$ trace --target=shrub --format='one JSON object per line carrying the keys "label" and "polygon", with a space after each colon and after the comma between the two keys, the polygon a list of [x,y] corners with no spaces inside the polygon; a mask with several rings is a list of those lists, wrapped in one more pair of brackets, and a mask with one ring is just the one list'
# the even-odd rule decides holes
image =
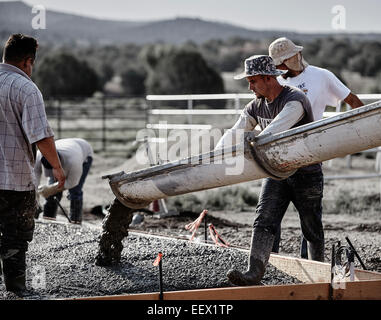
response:
{"label": "shrub", "polygon": [[[223,80],[219,73],[209,66],[204,59],[201,54],[195,51],[187,51],[183,49],[168,49],[160,51],[155,55],[151,53],[145,57],[148,67],[148,75],[145,83],[148,94],[161,94],[165,95],[174,94],[198,94],[225,93]],[[220,107],[225,104],[223,101],[215,101],[212,106]]]}
{"label": "shrub", "polygon": [[54,55],[45,57],[36,70],[34,77],[37,84],[40,88],[44,96],[51,97],[63,96],[72,97],[78,96],[83,97],[91,96],[99,87],[98,77],[96,73],[86,62],[78,60],[77,58],[72,55],[65,53],[60,53]]}

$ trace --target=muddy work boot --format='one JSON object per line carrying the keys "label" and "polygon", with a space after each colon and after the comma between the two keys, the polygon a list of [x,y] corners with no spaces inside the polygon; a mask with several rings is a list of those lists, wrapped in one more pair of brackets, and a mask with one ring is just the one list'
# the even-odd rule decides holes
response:
{"label": "muddy work boot", "polygon": [[43,218],[45,219],[52,220],[56,220],[58,205],[55,196],[51,196],[46,199],[46,201],[43,207]]}
{"label": "muddy work boot", "polygon": [[102,225],[103,230],[100,239],[98,252],[94,263],[99,266],[108,266],[119,263],[121,258],[121,253],[123,249],[122,240],[128,236],[128,229],[132,220],[133,212],[137,209],[132,209],[125,206],[116,199],[115,199],[104,219]]}
{"label": "muddy work boot", "polygon": [[248,263],[248,270],[243,273],[237,270],[228,270],[227,277],[232,284],[239,286],[243,286],[256,285],[260,284],[261,279],[263,278],[273,244],[275,236],[269,231],[267,229],[256,227],[253,231],[252,235],[249,260]]}
{"label": "muddy work boot", "polygon": [[71,200],[70,203],[70,219],[72,223],[77,224],[81,224],[82,222],[82,214],[83,200],[81,199],[79,200]]}
{"label": "muddy work boot", "polygon": [[25,251],[17,250],[10,249],[5,253],[1,255],[1,267],[3,274],[3,280],[7,291],[11,291],[17,293],[23,293],[26,289],[26,278],[25,274],[26,266],[26,258]]}
{"label": "muddy work boot", "polygon": [[229,270],[227,274],[227,276],[230,282],[238,286],[245,286],[256,285],[260,284],[260,282],[263,276],[265,271],[265,267],[261,261],[259,260],[255,260],[253,259],[250,263],[250,265],[249,270],[243,273],[237,270]]}

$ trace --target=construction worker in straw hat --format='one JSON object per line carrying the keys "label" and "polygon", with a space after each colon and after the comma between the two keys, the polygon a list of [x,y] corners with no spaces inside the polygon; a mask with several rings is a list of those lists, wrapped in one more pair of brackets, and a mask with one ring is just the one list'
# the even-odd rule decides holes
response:
{"label": "construction worker in straw hat", "polygon": [[[254,221],[248,263],[248,269],[245,273],[237,270],[229,270],[227,276],[230,282],[236,285],[255,285],[260,283],[266,268],[275,237],[289,203],[293,202],[299,213],[303,234],[308,241],[308,249],[312,260],[324,261],[324,235],[322,223],[319,214],[314,208],[321,206],[323,180],[321,164],[314,164],[299,169],[289,177],[282,180],[277,180],[270,178],[262,179],[262,188],[256,210],[256,217]],[[216,148],[222,147],[230,143],[230,135],[239,135],[239,129],[245,131],[252,131],[258,124],[261,130],[261,135],[278,133],[313,121],[313,114],[310,102],[304,93],[299,89],[282,85],[277,81],[277,77],[287,72],[277,69],[271,57],[264,55],[255,55],[246,59],[244,63],[245,71],[233,78],[238,79],[246,78],[249,84],[249,89],[255,94],[255,98],[246,105],[235,125],[218,142]]]}
{"label": "construction worker in straw hat", "polygon": [[[309,65],[303,57],[302,53],[303,47],[295,44],[290,40],[284,37],[281,37],[272,42],[269,47],[269,56],[273,59],[277,69],[288,71],[277,78],[280,84],[296,87],[302,90],[308,98],[311,104],[315,121],[323,118],[323,114],[327,105],[336,106],[340,101],[344,101],[352,108],[356,108],[363,105],[360,99],[354,94],[329,70]],[[306,241],[302,236],[301,255],[302,258],[307,258],[307,245]],[[281,232],[279,228],[272,252],[279,252],[280,234]],[[321,208],[318,210],[321,212]]]}

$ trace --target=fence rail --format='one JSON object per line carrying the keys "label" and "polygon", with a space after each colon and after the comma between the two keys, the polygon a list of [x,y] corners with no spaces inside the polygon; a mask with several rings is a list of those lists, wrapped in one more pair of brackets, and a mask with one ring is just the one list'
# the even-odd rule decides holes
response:
{"label": "fence rail", "polygon": [[[152,109],[150,113],[153,115],[214,115],[219,114],[223,115],[234,114],[240,114],[241,110],[241,100],[246,100],[253,99],[255,95],[253,94],[190,94],[188,95],[147,95],[146,97],[147,101],[188,101],[188,110],[182,109]],[[193,102],[199,100],[235,100],[235,109],[204,109],[200,110],[193,109]],[[357,96],[363,101],[376,100],[381,100],[381,94],[358,94]],[[336,112],[340,112],[342,103],[341,100],[336,107]],[[327,116],[335,114],[333,113],[326,113]]]}
{"label": "fence rail", "polygon": [[[82,137],[91,142],[95,152],[117,153],[127,155],[132,152],[126,146],[131,142],[136,142],[136,134],[138,130],[146,128],[156,130],[167,129],[211,129],[211,125],[199,124],[193,124],[193,117],[219,116],[238,117],[242,108],[241,104],[243,100],[250,100],[255,96],[252,94],[211,94],[207,95],[151,95],[138,99],[139,103],[135,104],[129,101],[137,99],[119,98],[104,98],[79,101],[69,101],[65,99],[46,100],[46,109],[49,121],[52,126],[57,138]],[[368,179],[381,177],[381,147],[363,152],[377,152],[376,172],[360,176],[348,175],[326,176],[326,180],[337,179]],[[205,101],[208,100],[232,100],[235,108],[219,109],[197,109],[194,101]],[[187,101],[187,109],[170,108],[152,108],[152,103],[156,101],[181,101]],[[165,116],[166,120],[170,117],[179,117],[184,116],[181,123],[156,124],[152,121],[161,116]],[[381,94],[358,94],[359,98],[364,101],[381,100]],[[345,104],[341,103],[334,107],[335,112],[325,112],[324,116],[332,116],[345,109]],[[150,138],[150,141],[160,143],[167,140],[160,138]],[[348,155],[348,168],[351,164],[351,157]],[[217,123],[221,129],[222,122]]]}
{"label": "fence rail", "polygon": [[58,139],[73,137],[81,137],[91,142],[95,152],[121,153],[125,154],[130,151],[126,147],[127,144],[136,140],[136,131],[145,128],[147,122],[148,116],[147,104],[145,98],[140,98],[138,106],[131,103],[129,98],[94,98],[82,100],[56,99],[46,100],[46,110],[48,118]]}
{"label": "fence rail", "polygon": [[[193,123],[193,117],[214,116],[221,116],[238,117],[242,109],[242,102],[253,98],[255,94],[247,93],[232,93],[228,94],[203,94],[181,95],[150,95],[138,98],[113,98],[105,97],[94,99],[94,98],[81,101],[64,99],[52,99],[46,101],[46,108],[49,120],[58,138],[75,137],[81,137],[93,142],[95,152],[116,152],[123,153],[127,151],[126,144],[136,140],[136,131],[146,128],[157,130],[164,129],[191,129],[206,130],[211,129],[211,124],[199,124]],[[220,109],[198,109],[194,102],[209,100],[229,100],[233,102],[234,108]],[[188,109],[168,108],[152,108],[152,102],[157,101],[183,101],[187,101]],[[374,100],[381,99],[381,94],[358,94],[359,98],[363,100]],[[174,116],[183,117],[178,124],[167,120]],[[166,124],[154,122],[159,116],[165,116]],[[324,116],[336,115],[335,112],[325,112]],[[341,104],[336,107],[336,113],[342,110]],[[215,124],[221,128],[223,121]]]}

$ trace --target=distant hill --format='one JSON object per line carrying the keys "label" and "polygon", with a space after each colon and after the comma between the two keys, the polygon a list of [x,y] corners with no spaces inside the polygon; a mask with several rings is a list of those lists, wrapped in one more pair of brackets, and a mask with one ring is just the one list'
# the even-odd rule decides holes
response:
{"label": "distant hill", "polygon": [[[32,7],[21,1],[0,2],[0,40],[4,41],[11,33],[21,32],[38,37],[40,43],[48,43],[56,45],[73,43],[86,45],[91,44],[115,44],[134,43],[139,44],[152,43],[160,41],[168,43],[179,44],[190,40],[196,43],[201,43],[211,39],[218,39],[225,40],[232,37],[248,38],[252,40],[285,36],[304,42],[320,37],[333,36],[328,34],[308,34],[280,31],[263,31],[251,30],[225,23],[214,22],[191,18],[182,18],[153,22],[115,21],[98,19],[53,11],[46,11],[47,25],[46,30],[34,30],[30,24],[35,14],[32,14]],[[364,39],[374,39],[381,40],[381,34],[353,35],[345,34],[343,35],[335,35],[335,37],[348,36]]]}
{"label": "distant hill", "polygon": [[33,18],[36,14],[32,14],[32,7],[21,1],[7,1],[5,2],[0,2],[0,37],[3,39],[8,37],[12,33],[20,32],[35,36],[37,36],[40,42],[59,43],[73,43],[71,42],[84,43],[111,44],[120,40],[124,42],[122,35],[131,28],[140,26],[145,23],[140,22],[118,21],[103,20],[46,10],[46,30],[33,30],[31,23]]}

